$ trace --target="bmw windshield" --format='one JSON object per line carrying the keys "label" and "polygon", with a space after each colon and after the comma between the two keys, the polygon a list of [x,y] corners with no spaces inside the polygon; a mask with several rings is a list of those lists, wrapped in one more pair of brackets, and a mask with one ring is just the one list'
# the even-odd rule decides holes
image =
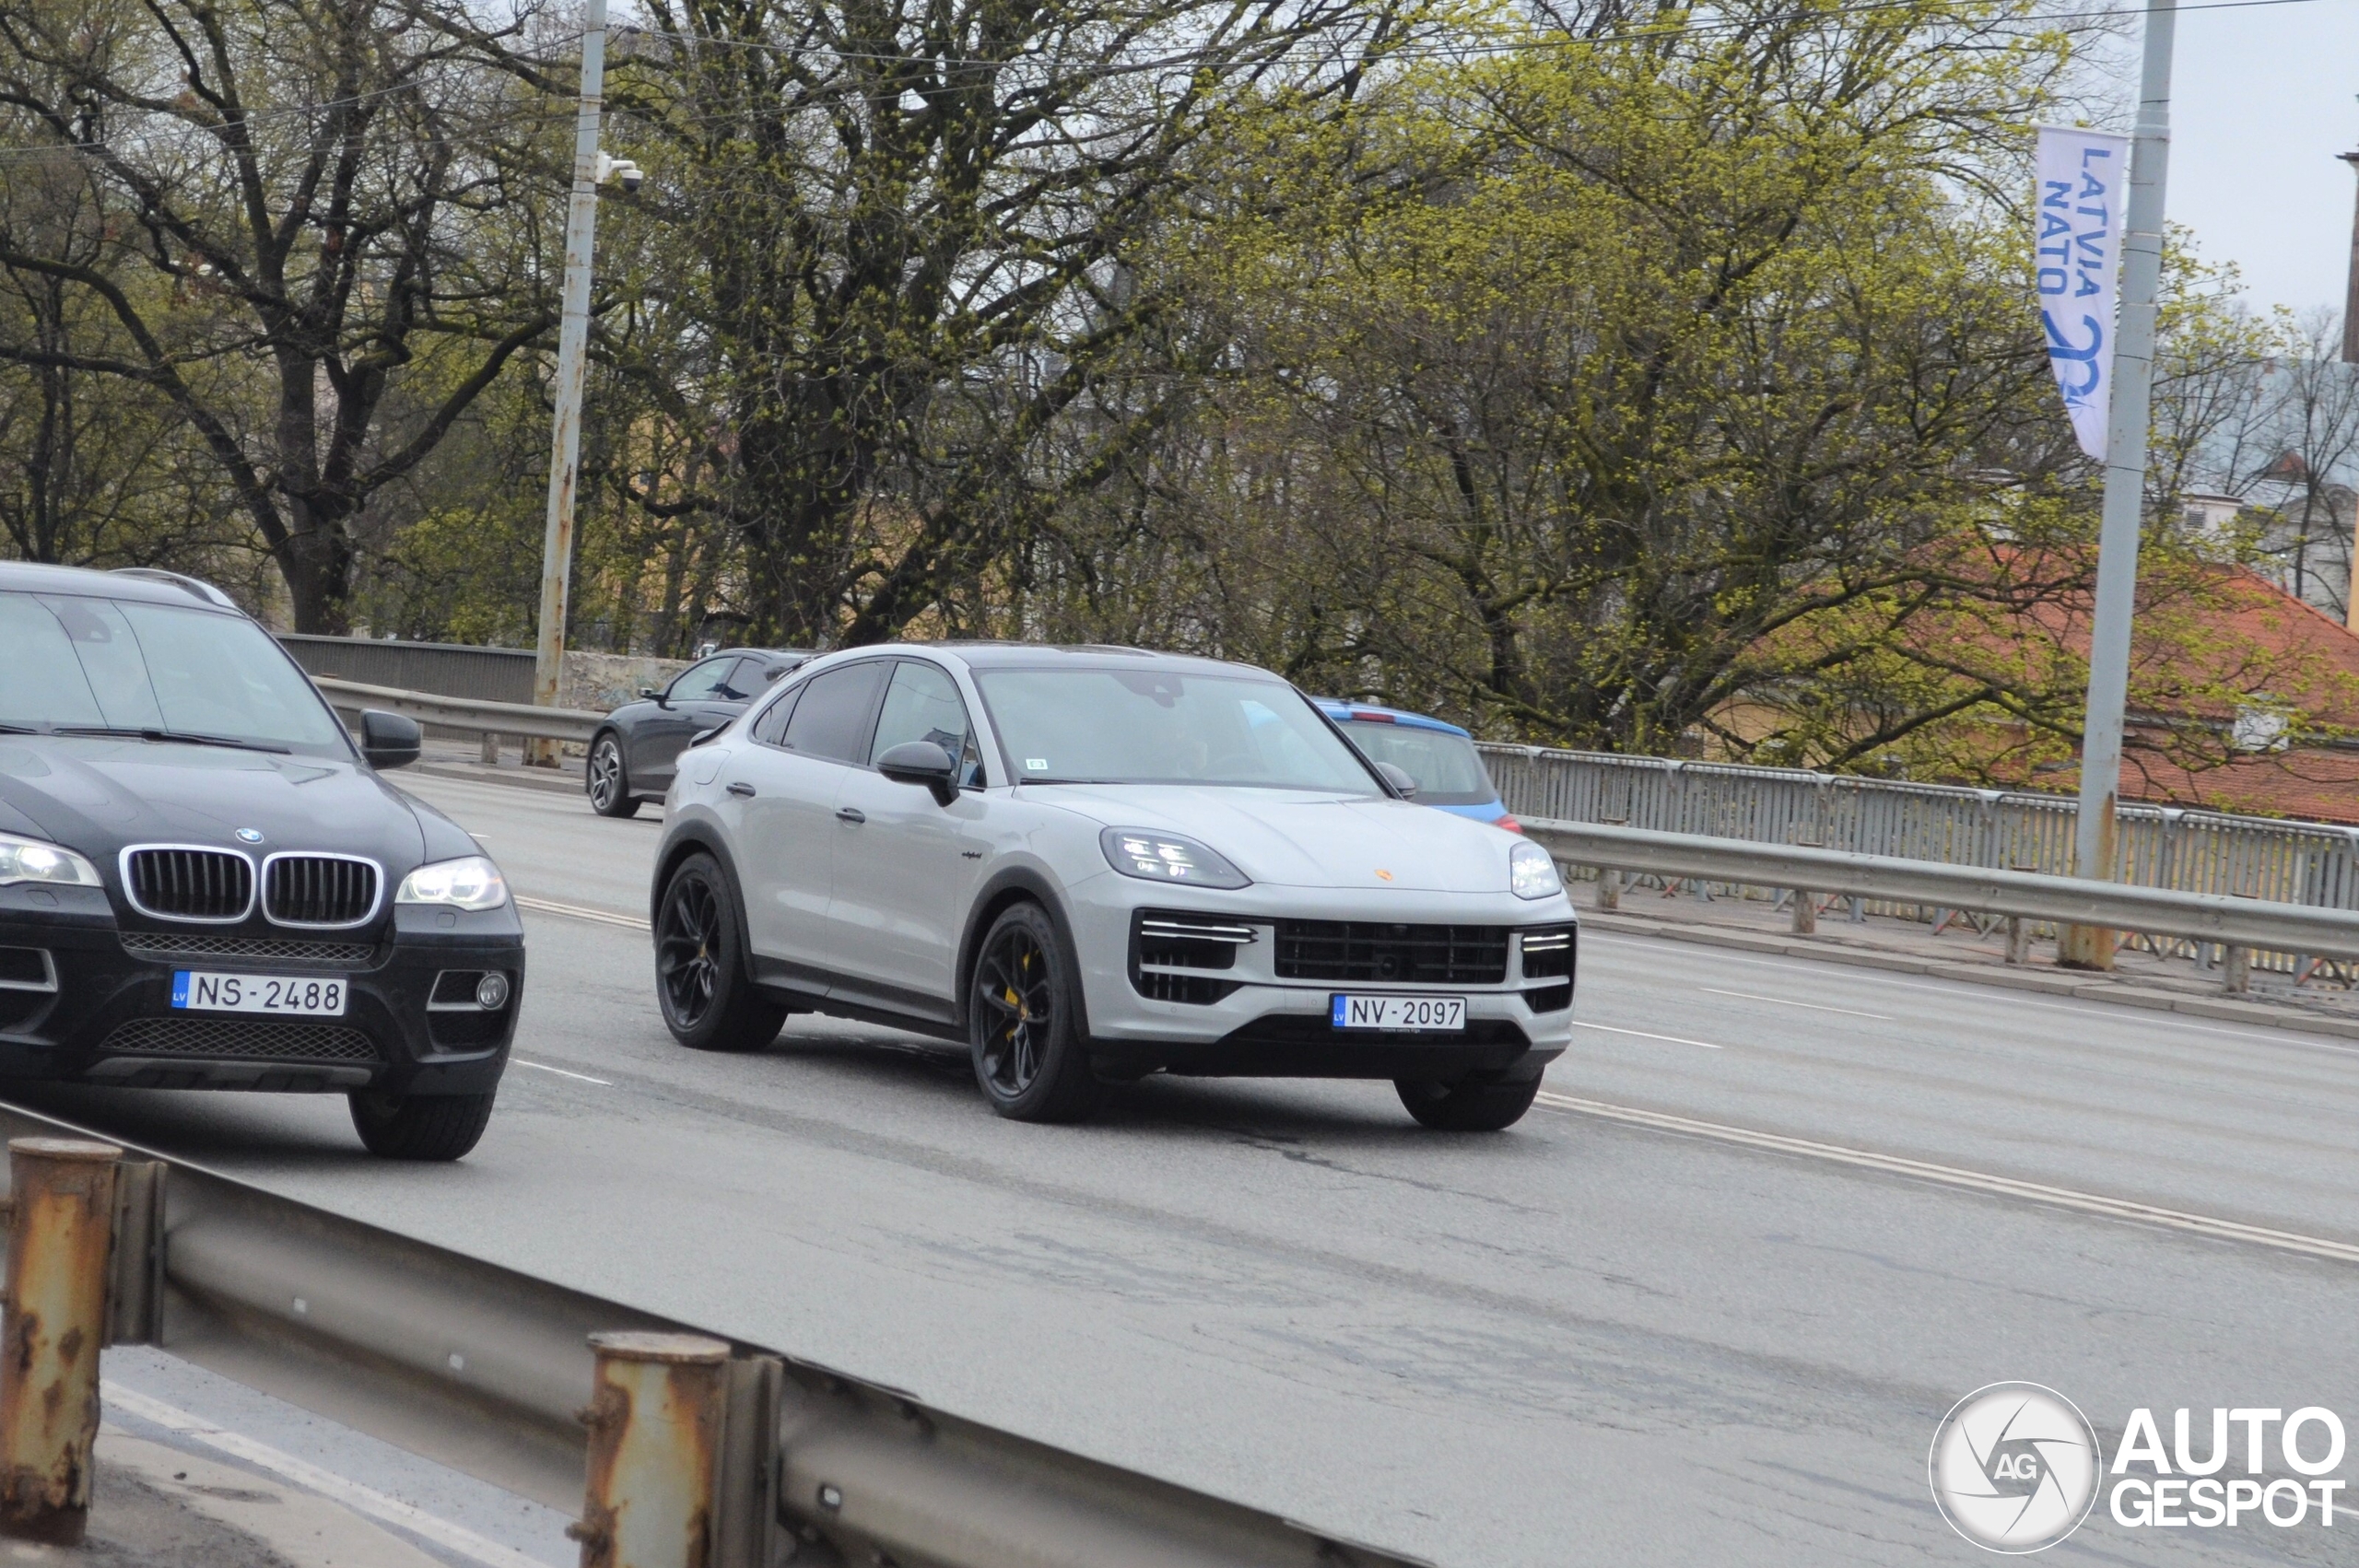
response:
{"label": "bmw windshield", "polygon": [[976,675],[1015,780],[1021,783],[1180,784],[1288,789],[1376,798],[1383,795],[1367,768],[1305,698],[1283,682],[1249,676],[1209,675],[1152,669],[984,670]]}
{"label": "bmw windshield", "polygon": [[341,727],[300,672],[261,627],[239,615],[128,600],[0,591],[0,732],[106,735],[214,745],[347,760],[354,755]]}

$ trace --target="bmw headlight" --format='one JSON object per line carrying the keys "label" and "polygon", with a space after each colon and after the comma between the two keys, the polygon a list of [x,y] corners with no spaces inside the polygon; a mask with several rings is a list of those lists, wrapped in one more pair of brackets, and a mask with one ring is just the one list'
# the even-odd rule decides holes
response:
{"label": "bmw headlight", "polygon": [[1539,899],[1561,893],[1562,884],[1552,857],[1540,845],[1527,841],[1515,844],[1510,850],[1510,887],[1517,896],[1527,899]]}
{"label": "bmw headlight", "polygon": [[449,906],[472,910],[495,908],[508,902],[509,895],[501,873],[487,857],[469,856],[421,865],[406,876],[396,892],[396,904]]}
{"label": "bmw headlight", "polygon": [[99,887],[103,884],[94,865],[77,852],[41,841],[0,833],[0,885],[24,883]]}
{"label": "bmw headlight", "polygon": [[1250,880],[1222,856],[1191,838],[1154,830],[1109,828],[1101,833],[1101,848],[1111,867],[1124,875],[1154,882],[1235,889],[1250,885]]}

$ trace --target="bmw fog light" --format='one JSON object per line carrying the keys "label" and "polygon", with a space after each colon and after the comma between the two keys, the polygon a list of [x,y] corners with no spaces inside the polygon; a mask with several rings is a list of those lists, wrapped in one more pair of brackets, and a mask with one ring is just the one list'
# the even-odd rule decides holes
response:
{"label": "bmw fog light", "polygon": [[485,973],[475,989],[475,997],[477,1006],[487,1012],[498,1011],[505,1005],[510,994],[510,984],[505,974],[496,971]]}
{"label": "bmw fog light", "polygon": [[1527,841],[1514,845],[1510,852],[1510,887],[1517,896],[1527,899],[1538,899],[1560,893],[1563,887],[1552,857],[1540,845]]}

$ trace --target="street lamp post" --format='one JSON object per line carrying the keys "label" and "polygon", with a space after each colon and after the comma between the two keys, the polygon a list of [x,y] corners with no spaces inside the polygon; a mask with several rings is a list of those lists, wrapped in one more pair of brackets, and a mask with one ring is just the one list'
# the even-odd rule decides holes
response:
{"label": "street lamp post", "polygon": [[[2113,368],[2097,582],[2092,630],[2074,869],[2079,877],[2112,881],[2118,865],[2117,808],[2146,463],[2155,313],[2161,263],[2169,137],[2168,113],[2177,0],[2150,0],[2146,9],[2141,86],[2122,253],[2122,285]],[[2107,970],[2113,965],[2115,932],[2108,929],[2068,925],[2060,934],[2060,964]]]}
{"label": "street lamp post", "polygon": [[[601,176],[599,150],[606,0],[588,0],[583,31],[573,177],[567,225],[554,420],[533,701],[541,707],[557,705],[564,649],[575,518],[581,408],[585,372],[598,181]],[[555,767],[558,762],[557,743],[551,740],[528,740],[524,756],[531,765]]]}

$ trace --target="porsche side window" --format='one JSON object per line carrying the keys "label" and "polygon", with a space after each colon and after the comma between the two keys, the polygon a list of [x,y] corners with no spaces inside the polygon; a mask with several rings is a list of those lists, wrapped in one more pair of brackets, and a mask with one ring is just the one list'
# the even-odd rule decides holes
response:
{"label": "porsche side window", "polygon": [[759,744],[780,746],[802,691],[798,689],[785,694],[763,710],[752,727],[751,738]]}
{"label": "porsche side window", "polygon": [[784,730],[782,745],[803,755],[850,763],[865,760],[877,694],[890,672],[888,661],[869,661],[827,671],[813,678],[805,686]]}
{"label": "porsche side window", "polygon": [[981,785],[980,758],[972,738],[972,728],[963,701],[949,676],[933,664],[909,661],[898,664],[886,696],[869,755],[870,763],[896,745],[919,739],[937,744],[960,764],[959,780],[962,787]]}

